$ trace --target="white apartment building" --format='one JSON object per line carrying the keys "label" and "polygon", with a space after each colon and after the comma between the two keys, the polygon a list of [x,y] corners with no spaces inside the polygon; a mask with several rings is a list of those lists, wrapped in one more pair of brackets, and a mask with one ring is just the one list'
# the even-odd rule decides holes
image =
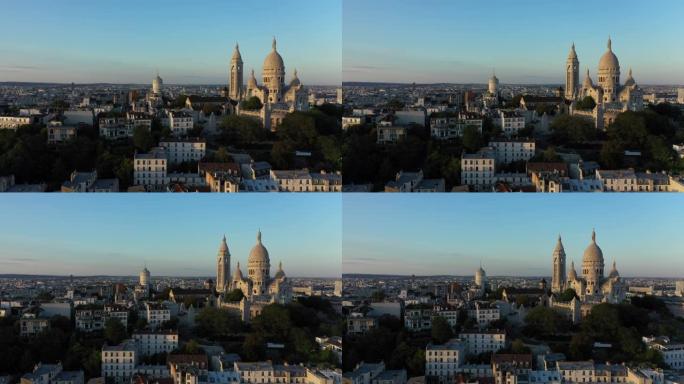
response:
{"label": "white apartment building", "polygon": [[508,137],[512,136],[517,135],[519,131],[525,128],[525,117],[515,112],[501,110],[500,112],[499,119],[494,120],[502,129],[503,134]]}
{"label": "white apartment building", "polygon": [[179,343],[177,331],[135,331],[132,336],[137,345],[140,356],[148,356],[160,353],[169,353],[178,348]]}
{"label": "white apartment building", "polygon": [[377,143],[380,144],[395,143],[399,141],[404,139],[407,135],[408,131],[408,127],[404,126],[392,126],[380,125],[376,128],[377,134]]}
{"label": "white apartment building", "polygon": [[104,311],[106,320],[112,318],[116,319],[125,327],[127,328],[129,311],[124,307],[113,305],[108,305],[104,307]]}
{"label": "white apartment building", "polygon": [[670,191],[670,179],[667,175],[662,173],[636,172],[632,169],[614,170],[596,170],[596,179],[601,181],[605,192],[666,192]]}
{"label": "white apartment building", "polygon": [[430,330],[432,327],[433,310],[431,306],[423,304],[419,304],[415,305],[407,305],[405,309],[404,320],[404,327],[410,331],[421,331]]}
{"label": "white apartment building", "polygon": [[33,123],[35,119],[30,116],[0,116],[0,129],[11,129],[15,130],[21,126],[25,125],[29,125]]}
{"label": "white apartment building", "polygon": [[486,352],[496,352],[504,348],[506,344],[506,335],[504,331],[494,330],[485,331],[469,331],[460,333],[459,338],[465,343],[466,349],[466,353],[470,355],[475,355]]}
{"label": "white apartment building", "polygon": [[366,332],[372,329],[377,328],[378,324],[378,319],[370,317],[366,317],[359,313],[352,313],[347,319],[347,332],[350,334],[361,334]]}
{"label": "white apartment building", "polygon": [[474,308],[468,310],[468,316],[475,320],[481,330],[482,329],[487,328],[490,323],[500,319],[500,312],[499,308],[483,304],[476,302]]}
{"label": "white apartment building", "polygon": [[323,170],[317,173],[311,172],[312,182],[314,192],[342,192],[342,177],[341,172],[327,172]]}
{"label": "white apartment building", "polygon": [[99,134],[101,138],[108,139],[118,139],[132,137],[133,135],[133,128],[131,125],[127,124],[127,120],[122,117],[108,116],[99,118]]}
{"label": "white apartment building", "polygon": [[193,120],[192,116],[188,113],[183,111],[168,111],[168,119],[169,127],[171,131],[173,136],[180,137],[187,135],[188,131],[193,130]]}
{"label": "white apartment building", "polygon": [[342,129],[345,130],[350,127],[353,126],[360,125],[364,122],[365,118],[362,116],[343,116],[342,119]]}
{"label": "white apartment building", "polygon": [[457,326],[458,321],[458,312],[459,312],[456,308],[444,307],[435,307],[433,311],[433,318],[438,316],[444,318],[451,327]]}
{"label": "white apartment building", "polygon": [[454,382],[454,378],[465,359],[465,345],[461,340],[455,339],[451,339],[447,343],[437,345],[431,343],[427,345],[425,355],[426,362],[425,367],[425,373],[426,377],[436,378],[439,383],[447,383]]}
{"label": "white apartment building", "polygon": [[204,158],[206,154],[206,140],[199,138],[190,138],[180,139],[162,139],[159,144],[161,148],[165,149],[167,154],[167,158],[170,164],[177,164],[185,162],[197,162]]}
{"label": "white apartment building", "polygon": [[297,365],[285,365],[274,364],[270,362],[234,362],[234,371],[239,375],[241,383],[248,384],[303,384],[308,383],[309,369],[305,367]]}
{"label": "white apartment building", "polygon": [[482,133],[483,120],[481,116],[474,114],[462,113],[457,116],[451,116],[439,114],[430,118],[430,132],[432,137],[438,139],[445,140],[457,138],[463,136],[466,127],[471,126],[477,129],[478,132]]}
{"label": "white apartment building", "polygon": [[35,336],[49,329],[49,320],[45,318],[37,318],[31,314],[25,314],[20,320],[20,335],[26,337]]}
{"label": "white apartment building", "polygon": [[157,328],[161,326],[163,322],[169,321],[171,317],[169,308],[161,304],[147,302],[145,303],[146,315],[146,319],[149,326],[153,328]]}
{"label": "white apartment building", "polygon": [[585,383],[587,382],[592,383],[596,382],[596,373],[595,366],[593,361],[559,361],[557,364],[557,368],[562,376],[563,382],[568,383]]}
{"label": "white apartment building", "polygon": [[99,124],[99,131],[100,137],[107,139],[120,139],[133,137],[134,132],[137,127],[142,127],[150,132],[152,123],[153,117],[147,113],[137,112],[127,112],[125,116],[121,115],[112,115],[100,117],[98,120]]}
{"label": "white apartment building", "polygon": [[126,123],[130,128],[132,132],[136,127],[142,127],[149,131],[151,130],[152,123],[153,119],[152,115],[146,113],[140,112],[127,112],[126,117]]}
{"label": "white apartment building", "polygon": [[680,370],[684,369],[684,343],[670,343],[669,339],[665,338],[659,338],[647,344],[649,348],[657,350],[662,354],[664,362],[669,365],[670,369]]}
{"label": "white apartment building", "polygon": [[103,308],[99,308],[88,306],[81,308],[76,308],[75,313],[75,326],[79,331],[88,332],[96,331],[104,329],[105,319],[106,321],[104,310]]}
{"label": "white apartment building", "polygon": [[470,186],[476,191],[487,191],[492,189],[496,181],[495,176],[495,166],[496,158],[491,148],[485,148],[474,154],[463,154],[461,160],[461,184]]}
{"label": "white apartment building", "polygon": [[119,384],[127,383],[136,371],[136,367],[139,355],[136,344],[133,340],[127,340],[120,344],[115,346],[103,346],[101,353],[101,375],[107,380]]}
{"label": "white apartment building", "polygon": [[54,144],[64,142],[76,137],[77,132],[77,128],[73,126],[64,126],[61,122],[57,121],[53,121],[48,124],[47,129],[48,134],[47,143],[50,144]]}
{"label": "white apartment building", "polygon": [[342,177],[340,173],[328,173],[324,171],[318,173],[310,172],[307,168],[300,170],[270,170],[271,179],[278,183],[279,191],[294,192],[341,192],[342,182]]}
{"label": "white apartment building", "polygon": [[167,155],[163,148],[155,147],[148,153],[136,153],[134,156],[134,184],[144,186],[149,190],[161,190],[167,183]]}
{"label": "white apartment building", "polygon": [[535,155],[535,141],[531,139],[519,139],[503,138],[501,139],[494,139],[489,142],[488,146],[493,149],[497,164],[507,164],[518,161],[527,161]]}

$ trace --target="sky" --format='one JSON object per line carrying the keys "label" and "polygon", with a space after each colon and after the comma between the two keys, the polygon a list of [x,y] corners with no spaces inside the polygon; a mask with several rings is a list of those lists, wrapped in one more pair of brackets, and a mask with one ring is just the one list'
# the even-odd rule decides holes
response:
{"label": "sky", "polygon": [[590,244],[592,228],[596,230],[597,245],[602,248],[607,272],[615,259],[620,275],[627,277],[684,277],[684,246],[682,242],[682,218],[684,214],[684,197],[674,194],[392,194],[367,195],[345,194],[343,198],[343,273],[397,274],[402,275],[473,275],[480,262],[489,276],[551,276],[551,256],[560,233],[567,256],[567,266],[573,259],[579,274],[584,249]]}
{"label": "sky", "polygon": [[256,242],[257,230],[261,230],[263,243],[270,255],[272,274],[276,271],[280,260],[287,275],[293,277],[339,277],[341,272],[341,199],[334,194],[245,194],[233,195],[209,194],[154,194],[148,195],[112,194],[4,194],[0,199],[0,274],[101,275],[136,276],[146,263],[153,276],[215,276],[217,253],[222,236],[226,234],[233,271],[238,260],[245,274],[249,252]]}
{"label": "sky", "polygon": [[501,83],[556,84],[564,82],[565,64],[573,40],[579,57],[582,80],[587,66],[595,81],[599,58],[606,50],[607,37],[612,36],[613,50],[620,62],[623,82],[631,66],[636,80],[640,84],[684,84],[684,51],[682,47],[684,3],[680,0],[643,1],[639,0],[606,1],[584,0],[563,1],[535,0],[500,0],[478,1],[454,0],[343,0],[343,81],[362,81],[420,83],[452,82],[457,83],[485,83],[494,70]]}
{"label": "sky", "polygon": [[308,0],[286,1],[279,0],[241,1],[207,0],[196,2],[181,0],[134,1],[130,0],[73,0],[65,1],[43,0],[4,0],[2,4],[3,37],[0,41],[0,81],[22,81],[76,83],[108,82],[115,83],[150,83],[157,69],[166,84],[215,84],[227,82],[229,62],[235,43],[239,42],[245,69],[245,82],[251,68],[259,79],[264,58],[270,52],[273,35],[277,38],[278,50],[285,62],[288,82],[295,67],[304,85],[333,85],[341,82],[341,0]]}

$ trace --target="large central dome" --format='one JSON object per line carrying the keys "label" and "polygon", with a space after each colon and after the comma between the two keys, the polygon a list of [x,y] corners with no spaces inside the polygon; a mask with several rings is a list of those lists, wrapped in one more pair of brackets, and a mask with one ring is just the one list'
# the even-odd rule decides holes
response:
{"label": "large central dome", "polygon": [[261,241],[261,232],[259,231],[257,235],[257,244],[251,249],[248,261],[251,265],[251,263],[270,263],[269,254],[267,250],[263,245]]}
{"label": "large central dome", "polygon": [[585,249],[583,257],[583,263],[603,263],[604,260],[602,251],[596,243],[595,237],[595,233],[596,232],[592,231],[592,241],[590,245]]}
{"label": "large central dome", "polygon": [[271,70],[284,71],[284,63],[281,55],[277,52],[276,47],[276,41],[274,37],[272,44],[272,50],[266,57],[263,64],[263,71]]}
{"label": "large central dome", "polygon": [[607,46],[608,50],[601,56],[599,64],[599,70],[619,70],[619,62],[617,57],[612,51],[612,43],[609,37]]}

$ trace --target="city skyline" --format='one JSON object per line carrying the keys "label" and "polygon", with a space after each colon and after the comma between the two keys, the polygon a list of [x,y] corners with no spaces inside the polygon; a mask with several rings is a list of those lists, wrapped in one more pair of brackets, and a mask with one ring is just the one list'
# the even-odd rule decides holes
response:
{"label": "city skyline", "polygon": [[571,46],[575,44],[583,76],[587,67],[595,77],[599,59],[605,50],[608,37],[612,37],[614,50],[623,64],[622,79],[626,78],[629,67],[633,69],[638,83],[647,85],[684,84],[684,74],[680,69],[684,64],[684,52],[672,48],[680,45],[677,39],[684,31],[676,16],[684,12],[684,4],[672,1],[667,2],[668,12],[649,3],[627,1],[620,4],[583,1],[567,3],[558,2],[551,7],[541,0],[478,2],[457,2],[441,0],[396,2],[385,0],[369,3],[357,0],[345,0],[343,4],[343,82],[362,81],[409,83],[485,83],[494,70],[502,84],[562,84],[564,77],[564,64]]}
{"label": "city skyline", "polygon": [[108,196],[31,196],[9,195],[0,201],[0,210],[5,220],[0,224],[0,271],[5,274],[136,276],[146,264],[153,276],[215,276],[217,252],[225,232],[233,266],[238,262],[245,268],[250,250],[256,242],[257,231],[261,229],[263,244],[269,250],[273,274],[281,261],[288,277],[339,277],[341,265],[341,207],[339,198],[325,195],[290,195],[275,199],[265,199],[261,196],[243,195],[232,197],[190,194],[186,196],[162,195],[128,197]]}
{"label": "city skyline", "polygon": [[672,244],[678,236],[677,219],[684,211],[677,199],[668,195],[654,198],[643,194],[629,195],[622,194],[573,196],[568,195],[552,196],[509,195],[499,198],[465,195],[456,199],[439,195],[414,197],[393,194],[389,196],[343,196],[343,273],[433,276],[445,275],[466,276],[474,274],[480,263],[489,276],[551,276],[552,254],[560,233],[567,256],[567,268],[573,260],[576,270],[580,273],[583,251],[590,244],[592,229],[596,230],[597,244],[602,248],[607,272],[615,259],[622,277],[677,277],[684,274],[684,265],[677,263],[682,251]]}
{"label": "city skyline", "polygon": [[338,85],[341,81],[341,1],[335,0],[322,3],[310,0],[288,3],[270,0],[255,4],[216,1],[204,2],[189,13],[188,3],[175,0],[164,2],[163,8],[156,3],[123,2],[95,3],[80,0],[68,2],[54,8],[48,0],[30,0],[8,4],[3,8],[6,28],[20,32],[0,43],[0,81],[74,83],[96,83],[145,84],[151,82],[157,70],[166,84],[226,84],[230,59],[235,44],[239,42],[247,74],[252,68],[259,77],[263,60],[270,51],[273,37],[278,40],[278,48],[288,65],[286,69],[288,80],[296,68],[300,77],[309,85]]}

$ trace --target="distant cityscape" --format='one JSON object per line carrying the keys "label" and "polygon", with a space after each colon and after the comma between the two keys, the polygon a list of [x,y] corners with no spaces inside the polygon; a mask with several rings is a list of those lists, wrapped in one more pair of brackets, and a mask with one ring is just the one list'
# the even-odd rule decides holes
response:
{"label": "distant cityscape", "polygon": [[[244,276],[238,261],[231,274],[231,253],[224,235],[219,243],[216,258],[216,276],[207,278],[157,277],[145,266],[137,277],[0,275],[0,370],[2,383],[13,382],[19,376],[22,383],[56,382],[76,384],[93,383],[163,382],[230,383],[249,382],[251,377],[260,377],[260,383],[278,383],[279,377],[286,376],[293,380],[329,384],[341,382],[340,366],[342,354],[341,299],[343,281],[339,279],[287,277],[282,262],[271,276],[270,256],[259,231],[249,255]],[[316,319],[303,319],[304,313]]]}
{"label": "distant cityscape", "polygon": [[[148,88],[133,84],[60,84],[0,83],[0,147],[6,148],[0,156],[0,192],[123,192],[128,191],[147,192],[340,192],[342,183],[337,145],[340,133],[339,108],[341,93],[339,86],[304,86],[294,68],[289,84],[285,82],[286,75],[284,61],[278,51],[275,36],[263,64],[261,84],[256,80],[253,69],[246,80],[239,45],[235,45],[228,68],[228,85],[166,85],[158,72]],[[320,140],[303,140],[296,132],[302,124],[310,124],[313,130],[309,134]]]}
{"label": "distant cityscape", "polygon": [[[504,84],[493,72],[486,84],[420,84],[344,83],[344,114],[342,121],[348,151],[343,169],[345,176],[343,191],[427,192],[508,191],[541,192],[684,192],[684,183],[680,176],[684,159],[683,122],[684,88],[680,86],[640,86],[636,81],[630,68],[622,84],[620,64],[608,37],[607,49],[599,61],[597,84],[591,79],[588,66],[580,84],[580,63],[573,43],[566,61],[565,84],[536,85]],[[638,124],[640,139],[630,133],[631,123]]]}
{"label": "distant cityscape", "polygon": [[347,318],[343,362],[345,378],[353,383],[376,380],[390,380],[394,383],[509,382],[535,382],[550,383],[579,382],[678,383],[684,366],[684,280],[660,278],[622,278],[614,262],[607,274],[603,253],[593,232],[578,269],[572,261],[568,265],[561,236],[549,254],[550,275],[536,277],[488,276],[482,264],[471,276],[416,276],[398,275],[344,274],[343,310]]}

